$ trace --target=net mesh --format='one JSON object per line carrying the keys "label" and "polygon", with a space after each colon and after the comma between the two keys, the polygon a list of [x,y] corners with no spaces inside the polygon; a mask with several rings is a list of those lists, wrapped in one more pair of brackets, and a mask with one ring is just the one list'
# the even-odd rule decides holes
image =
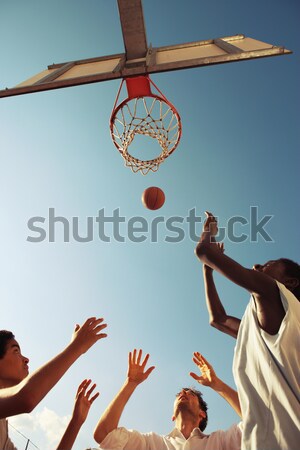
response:
{"label": "net mesh", "polygon": [[[181,133],[181,125],[180,118],[175,108],[164,98],[154,95],[127,99],[120,104],[114,111],[111,120],[111,135],[114,143],[125,160],[125,165],[131,168],[134,173],[140,171],[144,176],[150,171],[156,172],[161,164],[176,148],[180,139]],[[144,135],[157,140],[162,152],[155,159],[145,160],[136,158],[129,153],[128,148],[134,139],[136,135]]]}

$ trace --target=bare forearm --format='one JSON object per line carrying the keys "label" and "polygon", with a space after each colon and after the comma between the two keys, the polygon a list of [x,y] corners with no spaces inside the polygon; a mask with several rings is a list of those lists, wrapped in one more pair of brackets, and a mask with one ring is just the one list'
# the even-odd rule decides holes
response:
{"label": "bare forearm", "polygon": [[237,391],[236,391],[229,386],[225,383],[223,381],[219,380],[218,385],[214,388],[215,392],[216,392],[224,398],[240,417],[242,417],[241,411],[240,404]]}
{"label": "bare forearm", "polygon": [[72,417],[61,440],[56,449],[57,450],[71,450],[83,423],[79,421]]}
{"label": "bare forearm", "polygon": [[1,390],[0,393],[0,417],[6,417],[32,411],[64,374],[80,355],[75,346],[72,343],[67,346],[65,350],[36,371],[21,383],[14,387]]}
{"label": "bare forearm", "polygon": [[228,316],[222,304],[220,299],[214,282],[213,275],[213,270],[205,265],[204,264],[203,269],[204,284],[205,288],[206,303],[209,315],[209,321],[212,326],[229,335],[236,339],[239,328],[240,323],[240,319],[232,316]]}
{"label": "bare forearm", "polygon": [[81,353],[72,342],[59,354],[35,372],[24,386],[24,391],[32,396],[33,396],[33,408],[40,402],[49,391],[60,379],[81,354]]}
{"label": "bare forearm", "polygon": [[117,395],[107,408],[100,419],[95,429],[94,434],[94,438],[96,442],[100,444],[110,432],[117,428],[119,423],[120,418],[127,403],[137,386],[137,384],[129,381],[128,382],[128,378]]}
{"label": "bare forearm", "polygon": [[215,322],[222,319],[226,316],[226,312],[221,302],[214,282],[212,269],[203,264],[203,273],[205,292],[207,309],[208,309],[210,323]]}

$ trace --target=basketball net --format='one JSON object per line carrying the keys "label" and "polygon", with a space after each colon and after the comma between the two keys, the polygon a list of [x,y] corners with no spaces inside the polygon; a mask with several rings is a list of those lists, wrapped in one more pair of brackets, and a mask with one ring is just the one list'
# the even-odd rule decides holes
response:
{"label": "basketball net", "polygon": [[[140,171],[144,176],[150,171],[156,172],[161,164],[176,148],[179,142],[181,135],[181,122],[180,117],[176,109],[167,99],[148,76],[139,76],[137,77],[123,79],[120,86],[110,120],[110,129],[112,140],[124,159],[126,166],[130,168],[135,173]],[[129,153],[129,147],[137,134],[148,136],[157,140],[161,148],[161,153],[157,158],[149,160],[144,160],[136,158]],[[124,81],[127,87],[128,97],[117,106],[117,104]],[[159,95],[152,93],[150,83],[157,91]]]}

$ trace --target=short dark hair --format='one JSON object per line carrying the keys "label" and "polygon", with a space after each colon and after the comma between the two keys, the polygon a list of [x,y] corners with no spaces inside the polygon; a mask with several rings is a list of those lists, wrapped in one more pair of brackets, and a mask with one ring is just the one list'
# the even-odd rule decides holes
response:
{"label": "short dark hair", "polygon": [[181,388],[184,390],[189,390],[191,391],[197,396],[200,408],[205,413],[205,417],[201,418],[200,422],[198,426],[201,431],[204,431],[207,425],[208,421],[208,416],[207,412],[208,408],[207,404],[203,399],[201,391],[198,390],[192,387],[188,387],[190,388]]}
{"label": "short dark hair", "polygon": [[7,348],[7,342],[15,337],[13,333],[10,331],[4,330],[0,330],[0,358],[3,358],[4,354],[5,355]]}
{"label": "short dark hair", "polygon": [[300,300],[300,266],[298,263],[286,258],[281,258],[280,260],[283,264],[285,268],[285,275],[292,278],[296,278],[298,281],[298,286],[297,286],[290,291]]}

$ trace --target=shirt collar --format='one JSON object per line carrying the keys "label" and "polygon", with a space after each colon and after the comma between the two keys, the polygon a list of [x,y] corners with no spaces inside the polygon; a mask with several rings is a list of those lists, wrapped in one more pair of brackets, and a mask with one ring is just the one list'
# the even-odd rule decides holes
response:
{"label": "shirt collar", "polygon": [[[173,438],[177,437],[181,437],[185,439],[185,438],[181,432],[180,430],[175,427],[167,436],[169,437],[173,437]],[[196,428],[194,428],[190,436],[191,437],[196,435],[202,437],[206,437],[209,435],[205,435],[198,427]]]}

